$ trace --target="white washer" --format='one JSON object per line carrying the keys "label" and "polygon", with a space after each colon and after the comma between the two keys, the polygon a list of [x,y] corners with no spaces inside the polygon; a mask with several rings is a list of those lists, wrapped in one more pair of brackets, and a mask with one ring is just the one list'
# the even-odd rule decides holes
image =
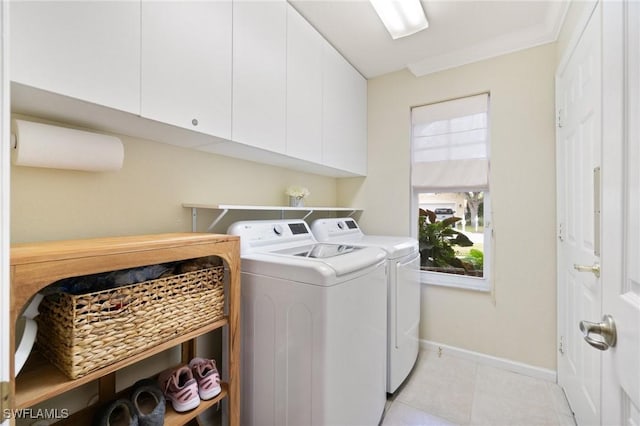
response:
{"label": "white washer", "polygon": [[388,310],[387,349],[387,393],[394,393],[409,374],[416,362],[419,349],[420,293],[420,259],[417,239],[406,237],[378,236],[364,235],[354,219],[348,218],[330,218],[315,220],[310,228],[318,241],[347,244],[368,247],[376,247],[384,249],[387,254]]}
{"label": "white washer", "polygon": [[241,237],[242,322],[241,421],[242,425],[375,425],[379,423],[386,400],[386,299],[385,254],[383,250],[334,244],[318,244],[306,223],[301,220],[235,222],[227,232]]}

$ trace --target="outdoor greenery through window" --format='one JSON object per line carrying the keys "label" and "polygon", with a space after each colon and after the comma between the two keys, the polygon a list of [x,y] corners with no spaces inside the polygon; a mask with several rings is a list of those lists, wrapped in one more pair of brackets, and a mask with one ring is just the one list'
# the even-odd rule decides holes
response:
{"label": "outdoor greenery through window", "polygon": [[487,290],[489,285],[491,246],[491,219],[489,183],[489,94],[481,94],[412,108],[411,114],[412,130],[412,148],[411,179],[416,235],[420,242],[421,264],[424,282]]}
{"label": "outdoor greenery through window", "polygon": [[484,277],[484,205],[485,193],[481,191],[471,191],[467,192],[443,193],[419,193],[419,210],[418,237],[420,245],[421,263],[422,270],[427,271],[479,277]]}

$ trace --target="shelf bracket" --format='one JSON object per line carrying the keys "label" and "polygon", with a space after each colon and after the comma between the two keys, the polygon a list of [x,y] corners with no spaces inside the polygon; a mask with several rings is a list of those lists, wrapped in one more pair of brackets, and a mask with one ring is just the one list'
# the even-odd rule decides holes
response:
{"label": "shelf bracket", "polygon": [[99,401],[104,402],[108,401],[114,398],[116,393],[116,374],[117,373],[113,372],[98,379],[99,395]]}
{"label": "shelf bracket", "polygon": [[[208,227],[206,232],[212,232],[213,228],[217,225],[224,216],[228,213],[229,209],[222,209],[218,215]],[[197,232],[197,207],[193,207],[191,208],[192,212],[192,232]]]}
{"label": "shelf bracket", "polygon": [[229,209],[223,209],[219,214],[209,226],[207,229],[207,232],[211,232],[213,229],[227,213],[228,213]]}
{"label": "shelf bracket", "polygon": [[303,217],[302,220],[306,220],[308,216],[309,217],[313,212],[313,210],[309,210]]}
{"label": "shelf bracket", "polygon": [[353,215],[358,211],[356,210],[352,210],[348,215],[348,217],[353,217]]}
{"label": "shelf bracket", "polygon": [[193,207],[191,208],[192,212],[192,232],[196,233],[197,223],[197,208]]}
{"label": "shelf bracket", "polygon": [[6,382],[2,381],[4,382],[0,382],[0,414],[4,413],[4,411],[10,409],[9,403],[10,393],[10,382]]}

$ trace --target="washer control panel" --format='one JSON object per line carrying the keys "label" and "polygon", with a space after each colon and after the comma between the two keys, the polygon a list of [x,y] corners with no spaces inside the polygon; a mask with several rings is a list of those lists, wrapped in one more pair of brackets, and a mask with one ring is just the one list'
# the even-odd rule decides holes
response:
{"label": "washer control panel", "polygon": [[229,227],[227,233],[233,235],[239,235],[241,238],[241,246],[243,251],[254,248],[291,242],[308,241],[312,244],[316,242],[308,225],[302,220],[281,220],[272,221],[268,220],[266,221],[248,221],[236,222]]}

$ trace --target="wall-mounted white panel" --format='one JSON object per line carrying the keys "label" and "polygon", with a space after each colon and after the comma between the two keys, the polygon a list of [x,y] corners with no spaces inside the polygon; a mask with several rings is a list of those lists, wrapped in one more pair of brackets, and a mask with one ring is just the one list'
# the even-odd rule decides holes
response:
{"label": "wall-mounted white panel", "polygon": [[135,1],[39,1],[35,2],[15,1],[10,3],[10,41],[11,47],[10,80],[57,93],[130,112],[139,113],[140,107],[140,3]]}
{"label": "wall-mounted white panel", "polygon": [[269,1],[246,1],[238,0],[233,2],[233,107],[232,140],[280,153],[285,153],[286,131],[286,23],[286,4],[285,0]]}
{"label": "wall-mounted white panel", "polygon": [[323,143],[322,160],[323,164],[359,174],[367,174],[367,82],[334,48],[327,43],[324,48],[323,65]]}
{"label": "wall-mounted white panel", "polygon": [[292,7],[288,4],[287,11],[287,79],[286,153],[293,157],[318,162],[322,159],[322,63],[323,47],[326,42],[318,32]]}
{"label": "wall-mounted white panel", "polygon": [[213,2],[180,1],[160,2],[142,2],[142,36],[141,115],[148,118],[228,139],[231,137],[232,43],[232,0],[222,0]]}

